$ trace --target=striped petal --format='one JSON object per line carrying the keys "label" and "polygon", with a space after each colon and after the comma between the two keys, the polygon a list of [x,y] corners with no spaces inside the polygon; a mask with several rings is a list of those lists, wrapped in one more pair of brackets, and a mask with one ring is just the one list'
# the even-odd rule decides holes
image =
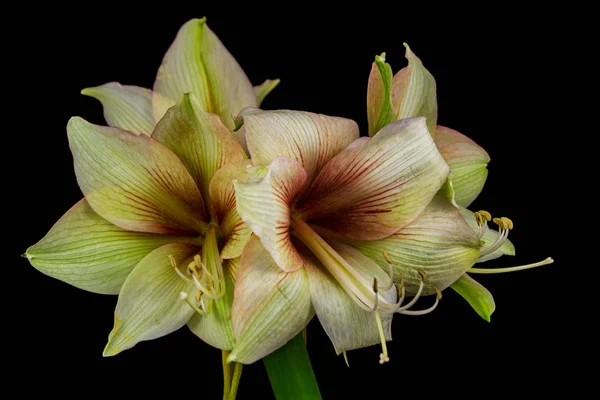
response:
{"label": "striped petal", "polygon": [[393,77],[392,101],[395,112],[396,119],[400,119],[424,116],[427,121],[427,128],[434,138],[437,122],[437,106],[436,83],[434,78],[431,74],[423,65],[421,61],[412,51],[405,42],[406,55],[409,65],[401,70]]}
{"label": "striped petal", "polygon": [[152,135],[154,139],[168,148],[180,159],[196,182],[202,193],[204,199],[208,199],[209,184],[216,171],[225,164],[239,162],[244,159],[244,151],[217,116],[203,111],[195,96],[189,93],[183,95],[177,104],[168,110],[164,117],[157,125]]}
{"label": "striped petal", "polygon": [[[380,338],[374,313],[366,311],[359,307],[319,261],[303,252],[304,264],[308,277],[312,302],[316,315],[331,341],[338,355],[342,352],[370,346],[380,343]],[[391,328],[392,314],[381,315],[384,334],[387,341],[391,340]],[[389,303],[394,303],[395,299],[389,299]]]}
{"label": "striped petal", "polygon": [[159,235],[127,231],[114,225],[94,212],[84,198],[73,206],[52,228],[45,237],[26,251],[25,255],[34,267],[43,273],[79,288],[100,294],[118,294],[127,276],[139,261],[152,251],[165,244],[194,239],[167,235]]}
{"label": "striped petal", "polygon": [[108,343],[104,351],[104,356],[112,356],[130,348],[139,342],[158,338],[166,335],[184,326],[192,316],[194,312],[191,307],[179,298],[181,292],[191,292],[195,289],[194,284],[187,281],[178,276],[171,263],[169,256],[173,257],[178,266],[187,266],[199,249],[193,246],[181,244],[170,244],[158,248],[141,260],[127,278],[120,293],[115,312],[115,325],[109,336]]}
{"label": "striped petal", "polygon": [[463,276],[453,283],[451,287],[467,301],[477,313],[480,316],[486,321],[490,322],[491,315],[495,310],[495,303],[492,294],[483,286],[465,273]]}
{"label": "striped petal", "polygon": [[[478,263],[495,259],[504,255],[515,256],[515,248],[512,242],[507,238],[501,247],[489,254],[482,257],[477,260]],[[482,252],[496,241],[499,235],[499,231],[489,228],[488,228],[481,239],[484,243],[481,249]],[[465,220],[474,232],[478,232],[480,230],[473,212],[461,206],[460,211]]]}
{"label": "striped petal", "polygon": [[253,236],[244,250],[237,275],[232,312],[232,322],[237,344],[229,356],[229,361],[233,361],[250,364],[278,349],[299,333],[308,323],[314,314],[312,307],[308,278],[304,269],[289,273],[282,271],[259,241],[257,237]]}
{"label": "striped petal", "polygon": [[244,183],[240,182],[234,183],[237,203],[237,210],[242,219],[259,238],[278,266],[288,272],[299,269],[302,265],[302,259],[292,244],[289,236],[290,218],[290,209],[296,196],[306,181],[306,173],[300,164],[292,159],[280,157],[273,160],[263,178],[248,181]]}
{"label": "striped petal", "polygon": [[139,134],[151,135],[155,125],[152,113],[152,91],[141,87],[125,85],[115,82],[111,82],[101,86],[83,89],[81,93],[87,96],[95,98],[101,102],[104,109],[104,116],[109,126],[113,126]]}
{"label": "striped petal", "polygon": [[168,149],[146,135],[136,135],[118,128],[103,127],[91,124],[76,116],[69,121],[67,128],[69,142],[74,159],[75,171],[79,185],[91,207],[101,216],[121,228],[134,231],[157,233],[182,233],[201,232],[204,226],[205,214],[203,199],[195,183],[179,159]]}
{"label": "striped petal", "polygon": [[361,138],[329,162],[314,181],[298,206],[305,219],[352,239],[363,240],[375,240],[389,236],[414,220],[427,206],[433,197],[445,182],[450,170],[437,150],[425,124],[425,118],[413,118],[398,121],[388,125],[371,139]]}
{"label": "striped petal", "polygon": [[353,121],[348,119],[328,116],[306,112],[281,110],[273,111],[263,111],[256,109],[249,109],[242,113],[247,144],[253,161],[257,165],[269,165],[276,157],[285,157],[293,159],[300,163],[307,173],[307,183],[308,185],[328,161],[359,137],[358,125]]}
{"label": "striped petal", "polygon": [[224,270],[226,285],[226,293],[222,298],[215,302],[211,311],[206,315],[194,314],[187,325],[193,333],[205,342],[212,346],[222,350],[232,350],[235,343],[231,319],[233,297],[234,293],[234,283],[229,268],[230,261],[224,263]]}
{"label": "striped petal", "polygon": [[198,99],[202,108],[208,112],[217,114],[228,129],[234,130],[233,118],[245,107],[256,107],[258,104],[254,89],[244,72],[236,61],[213,32],[207,26],[204,18],[191,20],[181,27],[175,40],[167,52],[160,67],[153,89],[153,113],[155,121],[159,121],[170,107],[176,104],[184,93],[193,93]]}
{"label": "striped petal", "polygon": [[490,160],[488,153],[473,141],[464,135],[454,130],[439,125],[436,130],[435,142],[439,151],[445,159],[453,174],[453,186],[455,193],[455,201],[463,207],[467,207],[472,203],[482,190],[488,174],[487,165]]}
{"label": "striped petal", "polygon": [[387,266],[388,262],[385,253],[391,258],[396,282],[403,279],[408,294],[414,294],[418,289],[421,281],[419,271],[426,272],[426,278],[423,294],[434,294],[436,287],[442,291],[460,278],[466,271],[474,265],[479,256],[479,242],[475,234],[458,211],[449,200],[436,196],[433,200],[417,219],[390,237],[381,240],[371,241],[354,241],[350,244],[378,263],[381,267]]}
{"label": "striped petal", "polygon": [[215,214],[219,223],[223,245],[221,253],[221,258],[228,259],[239,257],[252,232],[248,226],[242,219],[237,211],[236,204],[235,189],[233,183],[234,179],[243,182],[251,180],[251,175],[249,171],[252,166],[250,159],[239,163],[231,164],[227,164],[217,171],[210,183],[209,192],[210,198],[213,205]]}

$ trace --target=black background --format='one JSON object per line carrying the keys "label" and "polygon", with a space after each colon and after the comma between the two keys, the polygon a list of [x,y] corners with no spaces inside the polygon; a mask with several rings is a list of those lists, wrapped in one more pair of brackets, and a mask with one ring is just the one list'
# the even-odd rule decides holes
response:
{"label": "black background", "polygon": [[[560,66],[567,32],[558,15],[503,9],[403,9],[373,2],[351,12],[347,9],[330,11],[316,7],[292,8],[288,11],[257,7],[252,11],[223,7],[219,11],[200,5],[163,4],[169,9],[141,9],[134,13],[106,5],[87,10],[54,8],[29,10],[29,18],[19,20],[11,35],[11,56],[4,61],[17,69],[6,81],[19,86],[5,93],[16,97],[15,117],[24,129],[16,135],[19,162],[17,170],[8,174],[9,182],[19,195],[11,198],[9,250],[6,309],[13,313],[2,328],[12,337],[4,343],[11,377],[25,378],[19,393],[118,396],[134,393],[140,397],[166,392],[170,396],[210,399],[221,397],[220,351],[210,348],[184,329],[161,339],[143,343],[113,358],[102,358],[102,351],[112,326],[116,297],[86,293],[43,275],[17,256],[42,237],[65,211],[80,198],[65,132],[66,122],[75,114],[95,123],[103,123],[102,108],[96,100],[79,95],[80,89],[113,81],[151,88],[162,58],[180,26],[190,18],[208,16],[208,25],[219,36],[255,85],[267,78],[281,78],[281,85],[263,102],[263,108],[301,109],[355,119],[366,135],[366,86],[373,56],[384,51],[395,72],[406,65],[402,43],[407,41],[436,79],[438,87],[439,123],[467,134],[491,154],[487,186],[472,207],[511,217],[516,227],[510,235],[518,254],[491,262],[487,266],[500,267],[531,263],[552,255],[557,263],[535,270],[477,278],[494,294],[497,307],[490,324],[480,319],[458,295],[448,290],[436,312],[422,317],[397,316],[394,321],[389,365],[378,365],[379,348],[373,347],[349,353],[350,369],[334,351],[316,318],[308,327],[308,348],[324,399],[390,396],[472,395],[485,398],[500,394],[539,395],[580,388],[575,372],[578,334],[571,298],[579,293],[579,277],[568,259],[557,254],[563,246],[557,219],[566,213],[561,192],[559,155],[565,152],[554,122],[559,113],[555,95],[566,70]],[[266,372],[260,362],[244,368],[238,399],[272,399]]]}

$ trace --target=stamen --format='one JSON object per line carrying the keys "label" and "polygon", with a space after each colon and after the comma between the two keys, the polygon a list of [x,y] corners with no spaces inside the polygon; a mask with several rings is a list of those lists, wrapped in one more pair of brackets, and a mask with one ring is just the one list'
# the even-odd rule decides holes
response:
{"label": "stamen", "polygon": [[546,258],[546,259],[536,263],[528,264],[519,266],[502,268],[472,268],[467,271],[470,273],[487,274],[491,274],[511,272],[525,270],[545,265],[553,264],[554,260],[550,257]]}
{"label": "stamen", "polygon": [[436,299],[434,305],[427,309],[423,310],[414,311],[410,310],[403,311],[402,314],[407,315],[417,316],[420,315],[424,315],[431,312],[436,309],[437,306],[442,297],[442,293],[437,287],[435,288],[436,292]]}
{"label": "stamen", "polygon": [[394,272],[391,258],[387,252],[388,251],[383,251],[384,258],[388,261],[388,274],[390,278],[390,282],[388,286],[381,289],[385,292],[391,289],[394,284]]}
{"label": "stamen", "polygon": [[203,316],[207,314],[208,313],[202,310],[190,299],[188,294],[185,292],[180,292],[179,297],[179,298],[187,303],[194,311]]}
{"label": "stamen", "polygon": [[387,350],[387,347],[381,319],[380,315],[378,311],[375,311],[375,316],[378,329],[380,335],[380,339],[382,348],[382,352],[380,355],[380,364],[383,364],[390,361]]}
{"label": "stamen", "polygon": [[474,213],[476,221],[479,227],[478,235],[478,239],[481,239],[484,235],[487,232],[488,228],[487,222],[491,221],[492,217],[490,213],[486,211],[482,210],[479,211]]}
{"label": "stamen", "polygon": [[486,248],[480,251],[480,258],[489,254],[499,249],[505,242],[507,238],[509,231],[514,228],[514,224],[509,218],[505,217],[495,218],[494,217],[493,222],[498,225],[499,229],[498,236],[493,244]]}
{"label": "stamen", "polygon": [[168,257],[172,266],[179,277],[189,282],[191,282],[191,279],[187,277],[180,271],[174,258],[172,255],[168,255]]}
{"label": "stamen", "polygon": [[[424,283],[426,275],[424,271],[419,271],[419,274],[421,278],[420,285],[418,290],[416,294],[413,298],[407,305],[400,307],[397,308],[395,312],[402,313],[406,310],[407,310],[415,304],[418,300],[422,293],[424,287]],[[404,286],[402,289],[404,291]]]}

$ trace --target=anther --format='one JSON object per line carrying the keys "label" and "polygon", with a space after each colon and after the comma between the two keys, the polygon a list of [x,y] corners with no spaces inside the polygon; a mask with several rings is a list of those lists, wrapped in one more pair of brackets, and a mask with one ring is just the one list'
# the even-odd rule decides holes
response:
{"label": "anther", "polygon": [[475,212],[474,215],[476,219],[478,225],[481,226],[492,220],[492,217],[490,213],[486,211],[482,210]]}
{"label": "anther", "polygon": [[426,279],[426,275],[427,276],[425,271],[421,270],[418,271],[418,272],[421,278],[421,279],[423,283]]}
{"label": "anther", "polygon": [[392,264],[392,260],[388,252],[387,251],[383,251],[384,258],[386,259],[388,263]]}

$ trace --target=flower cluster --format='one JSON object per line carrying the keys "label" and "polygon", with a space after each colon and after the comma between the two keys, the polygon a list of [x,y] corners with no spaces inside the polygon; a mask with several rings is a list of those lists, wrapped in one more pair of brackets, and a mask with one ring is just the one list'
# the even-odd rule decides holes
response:
{"label": "flower cluster", "polygon": [[[29,248],[25,254],[35,269],[89,292],[118,295],[114,326],[103,354],[110,357],[143,341],[161,337],[186,325],[203,341],[226,352],[226,362],[249,364],[267,356],[302,331],[315,314],[330,338],[337,354],[380,343],[380,363],[390,361],[386,344],[390,339],[394,314],[420,315],[433,311],[448,287],[458,292],[487,321],[495,308],[491,294],[468,274],[506,272],[547,264],[553,260],[505,269],[474,268],[474,264],[514,253],[514,247],[507,237],[514,223],[506,217],[494,218],[486,211],[472,212],[467,208],[480,193],[487,178],[488,153],[460,132],[437,125],[436,81],[407,45],[408,66],[394,75],[383,54],[375,58],[368,83],[368,136],[360,137],[358,126],[353,120],[301,111],[259,109],[261,102],[280,81],[274,79],[254,88],[236,61],[202,19],[185,23],[164,58],[152,90],[113,82],[81,92],[101,101],[108,126],[94,125],[76,116],[69,121],[67,131],[78,184],[85,196],[64,215],[41,241]],[[433,295],[426,308],[416,307],[421,297]],[[493,221],[498,230],[487,227]]]}

